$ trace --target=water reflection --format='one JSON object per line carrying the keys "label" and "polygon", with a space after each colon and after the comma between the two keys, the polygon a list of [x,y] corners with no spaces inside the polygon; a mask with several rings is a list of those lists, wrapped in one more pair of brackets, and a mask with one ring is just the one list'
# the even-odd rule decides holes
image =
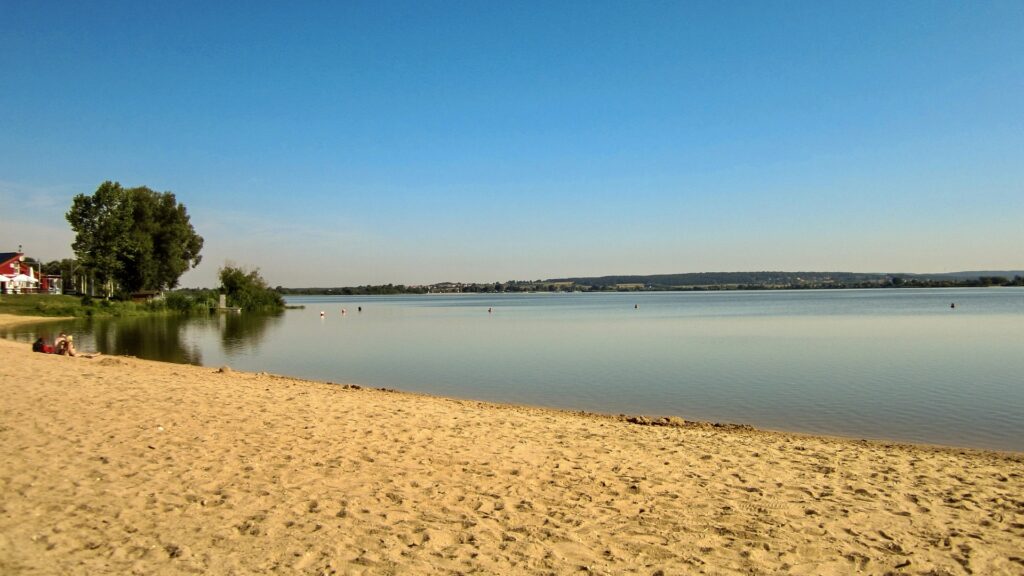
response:
{"label": "water reflection", "polygon": [[202,364],[203,355],[198,343],[188,341],[184,336],[189,319],[176,316],[148,316],[109,320],[95,320],[87,323],[84,327],[92,336],[93,342],[97,350],[106,354],[127,355],[169,362],[188,364]]}
{"label": "water reflection", "polygon": [[60,332],[74,335],[77,349],[84,352],[98,351],[110,355],[123,355],[168,362],[188,364],[203,364],[205,360],[215,365],[226,360],[257,355],[270,329],[283,322],[284,314],[217,314],[209,316],[179,316],[175,315],[116,318],[59,320],[45,323],[16,325],[0,329],[0,337],[31,344],[39,336],[51,343]]}
{"label": "water reflection", "polygon": [[234,357],[254,352],[259,348],[264,339],[269,328],[278,324],[282,321],[283,313],[271,314],[250,314],[222,313],[217,315],[216,320],[220,335],[222,348],[226,357]]}

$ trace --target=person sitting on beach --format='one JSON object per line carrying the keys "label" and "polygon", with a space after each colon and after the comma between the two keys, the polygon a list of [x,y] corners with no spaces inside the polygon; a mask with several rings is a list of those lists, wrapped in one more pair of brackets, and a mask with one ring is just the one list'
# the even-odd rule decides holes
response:
{"label": "person sitting on beach", "polygon": [[55,338],[53,347],[56,354],[62,354],[67,342],[67,336],[63,331]]}
{"label": "person sitting on beach", "polygon": [[74,348],[73,340],[73,336],[69,335],[63,340],[63,346],[57,349],[57,353],[62,355],[71,356],[76,356],[76,352]]}

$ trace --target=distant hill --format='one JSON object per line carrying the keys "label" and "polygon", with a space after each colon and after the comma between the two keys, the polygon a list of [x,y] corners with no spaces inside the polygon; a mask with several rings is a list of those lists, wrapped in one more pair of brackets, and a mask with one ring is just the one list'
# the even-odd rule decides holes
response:
{"label": "distant hill", "polygon": [[901,276],[910,277],[915,277],[933,279],[973,279],[981,277],[1002,277],[1013,278],[1016,276],[1024,276],[1024,271],[1020,270],[1013,270],[1007,271],[968,271],[928,274],[906,274]]}

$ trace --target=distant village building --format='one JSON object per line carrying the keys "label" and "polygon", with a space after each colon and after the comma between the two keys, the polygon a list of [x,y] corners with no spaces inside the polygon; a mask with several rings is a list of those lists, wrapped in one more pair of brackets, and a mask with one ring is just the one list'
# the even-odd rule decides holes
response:
{"label": "distant village building", "polygon": [[27,293],[52,293],[57,294],[61,293],[61,279],[59,275],[43,275],[31,265],[25,262],[25,258],[23,252],[5,252],[0,254],[0,293],[8,294]]}

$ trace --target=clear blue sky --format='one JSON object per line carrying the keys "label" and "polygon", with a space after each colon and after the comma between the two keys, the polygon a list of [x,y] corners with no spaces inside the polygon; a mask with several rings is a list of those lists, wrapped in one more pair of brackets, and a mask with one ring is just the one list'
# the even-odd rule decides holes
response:
{"label": "clear blue sky", "polygon": [[1024,268],[1024,2],[348,2],[0,2],[0,251],[17,249],[45,260],[70,256],[71,231],[62,217],[75,193],[92,193],[104,179],[176,193],[206,243],[202,265],[181,279],[185,286],[213,285],[217,268],[227,261],[260,268],[270,284],[292,286],[528,279],[573,275],[749,270],[939,271]]}

